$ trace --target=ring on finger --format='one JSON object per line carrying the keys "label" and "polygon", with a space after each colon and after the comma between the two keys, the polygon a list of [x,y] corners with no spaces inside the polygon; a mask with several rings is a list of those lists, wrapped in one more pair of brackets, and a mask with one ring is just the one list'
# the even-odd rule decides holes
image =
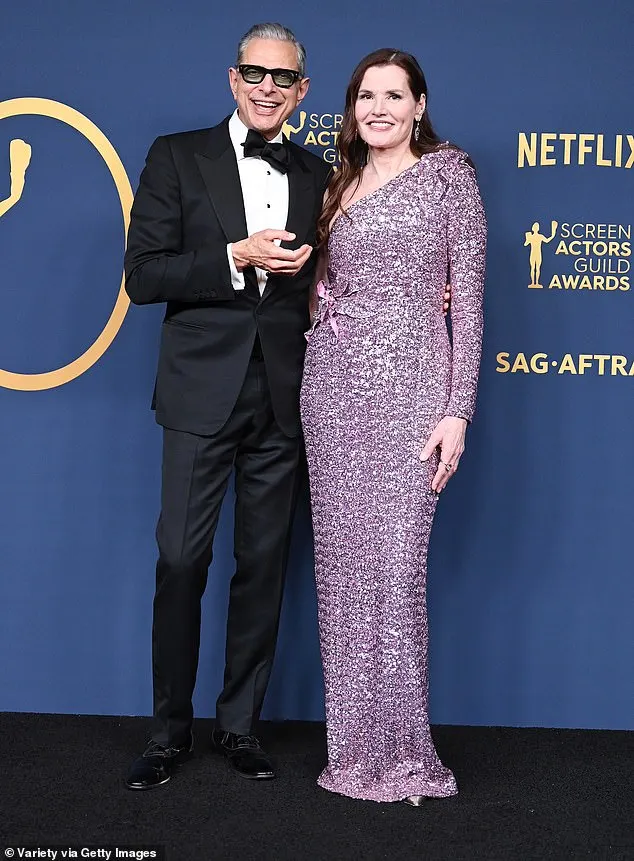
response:
{"label": "ring on finger", "polygon": [[442,464],[447,472],[450,472],[453,467],[452,463],[447,463],[442,460],[440,460],[440,464]]}

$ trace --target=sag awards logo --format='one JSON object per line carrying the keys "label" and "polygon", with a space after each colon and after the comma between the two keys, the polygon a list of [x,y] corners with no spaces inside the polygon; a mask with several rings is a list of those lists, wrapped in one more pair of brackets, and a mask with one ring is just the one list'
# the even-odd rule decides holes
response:
{"label": "sag awards logo", "polygon": [[[530,289],[552,289],[583,292],[588,290],[616,293],[630,290],[631,246],[631,225],[617,224],[571,223],[566,222],[561,224],[554,220],[550,224],[549,235],[542,231],[538,221],[525,234],[524,246],[529,248]],[[542,270],[545,246],[549,246],[555,250],[549,266],[556,271],[543,279]]]}
{"label": "sag awards logo", "polygon": [[[23,116],[40,116],[58,121],[73,128],[95,147],[108,168],[116,187],[121,207],[126,235],[129,224],[129,216],[133,196],[131,186],[124,167],[113,146],[99,128],[83,115],[71,107],[52,100],[36,98],[20,98],[0,102],[0,119]],[[26,374],[0,369],[0,386],[14,390],[33,391],[53,388],[69,382],[84,373],[98,361],[110,346],[118,333],[129,307],[129,299],[125,291],[125,277],[123,273],[113,310],[102,331],[92,345],[80,356],[65,366],[42,373]],[[28,186],[28,170],[32,157],[37,158],[28,142],[18,138],[11,140],[9,147],[10,171],[10,195],[0,202],[0,218],[20,203],[26,189],[33,194],[38,191]],[[3,224],[0,219],[0,233]]]}
{"label": "sag awards logo", "polygon": [[339,136],[343,118],[342,114],[325,113],[321,114],[313,113],[309,114],[305,111],[300,111],[297,127],[287,121],[283,127],[283,134],[289,139],[293,139],[296,143],[306,146],[314,146],[320,149],[322,158],[328,163],[336,164],[338,159],[336,146]]}
{"label": "sag awards logo", "polygon": [[[632,246],[631,236],[632,228],[629,224],[609,223],[561,222],[553,219],[549,223],[536,221],[524,233],[523,247],[528,250],[527,271],[529,289],[566,291],[571,294],[586,293],[622,295],[630,290],[630,277]],[[574,165],[631,169],[634,165],[634,135],[620,134],[611,137],[602,134],[542,133],[518,134],[517,168]],[[507,350],[496,353],[496,372],[500,374],[608,378],[634,377],[634,356],[599,352],[586,353],[560,352],[556,354]]]}

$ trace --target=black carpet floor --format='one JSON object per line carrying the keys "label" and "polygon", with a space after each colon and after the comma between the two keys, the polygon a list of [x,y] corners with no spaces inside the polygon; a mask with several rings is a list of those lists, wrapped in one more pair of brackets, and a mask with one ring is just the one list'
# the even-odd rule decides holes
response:
{"label": "black carpet floor", "polygon": [[422,808],[356,801],[325,792],[314,783],[325,758],[324,725],[304,723],[263,724],[259,735],[277,763],[279,775],[273,782],[248,782],[232,774],[224,761],[207,750],[211,721],[196,722],[196,750],[165,786],[149,792],[129,792],[121,781],[129,763],[145,744],[148,722],[144,719],[0,713],[0,858],[5,857],[5,848],[31,846],[163,845],[168,861],[312,861],[348,859],[403,861],[442,861],[562,859],[634,859],[634,733],[532,729],[435,727],[434,735],[441,757],[457,776],[461,794],[451,799],[428,801]]}

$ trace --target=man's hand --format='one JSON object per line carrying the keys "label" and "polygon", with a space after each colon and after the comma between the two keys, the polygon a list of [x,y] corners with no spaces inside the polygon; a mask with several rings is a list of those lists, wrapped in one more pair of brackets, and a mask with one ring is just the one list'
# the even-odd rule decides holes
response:
{"label": "man's hand", "polygon": [[249,266],[257,267],[270,273],[288,276],[294,276],[300,271],[309,258],[312,251],[312,246],[304,244],[297,251],[279,248],[279,242],[294,240],[295,234],[280,230],[267,229],[253,234],[248,238],[232,244],[231,249],[236,268],[240,272]]}
{"label": "man's hand", "polygon": [[451,297],[451,285],[447,283],[445,292],[443,298],[443,312],[445,317],[450,307]]}

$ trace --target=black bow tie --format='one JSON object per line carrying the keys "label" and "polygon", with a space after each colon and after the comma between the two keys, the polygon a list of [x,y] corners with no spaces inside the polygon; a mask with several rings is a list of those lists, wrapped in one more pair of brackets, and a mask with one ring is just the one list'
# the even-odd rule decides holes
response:
{"label": "black bow tie", "polygon": [[251,129],[250,129],[243,145],[245,158],[250,157],[259,157],[268,163],[277,170],[282,173],[287,173],[289,168],[290,158],[290,154],[288,148],[282,143],[273,143],[267,142],[261,134]]}

